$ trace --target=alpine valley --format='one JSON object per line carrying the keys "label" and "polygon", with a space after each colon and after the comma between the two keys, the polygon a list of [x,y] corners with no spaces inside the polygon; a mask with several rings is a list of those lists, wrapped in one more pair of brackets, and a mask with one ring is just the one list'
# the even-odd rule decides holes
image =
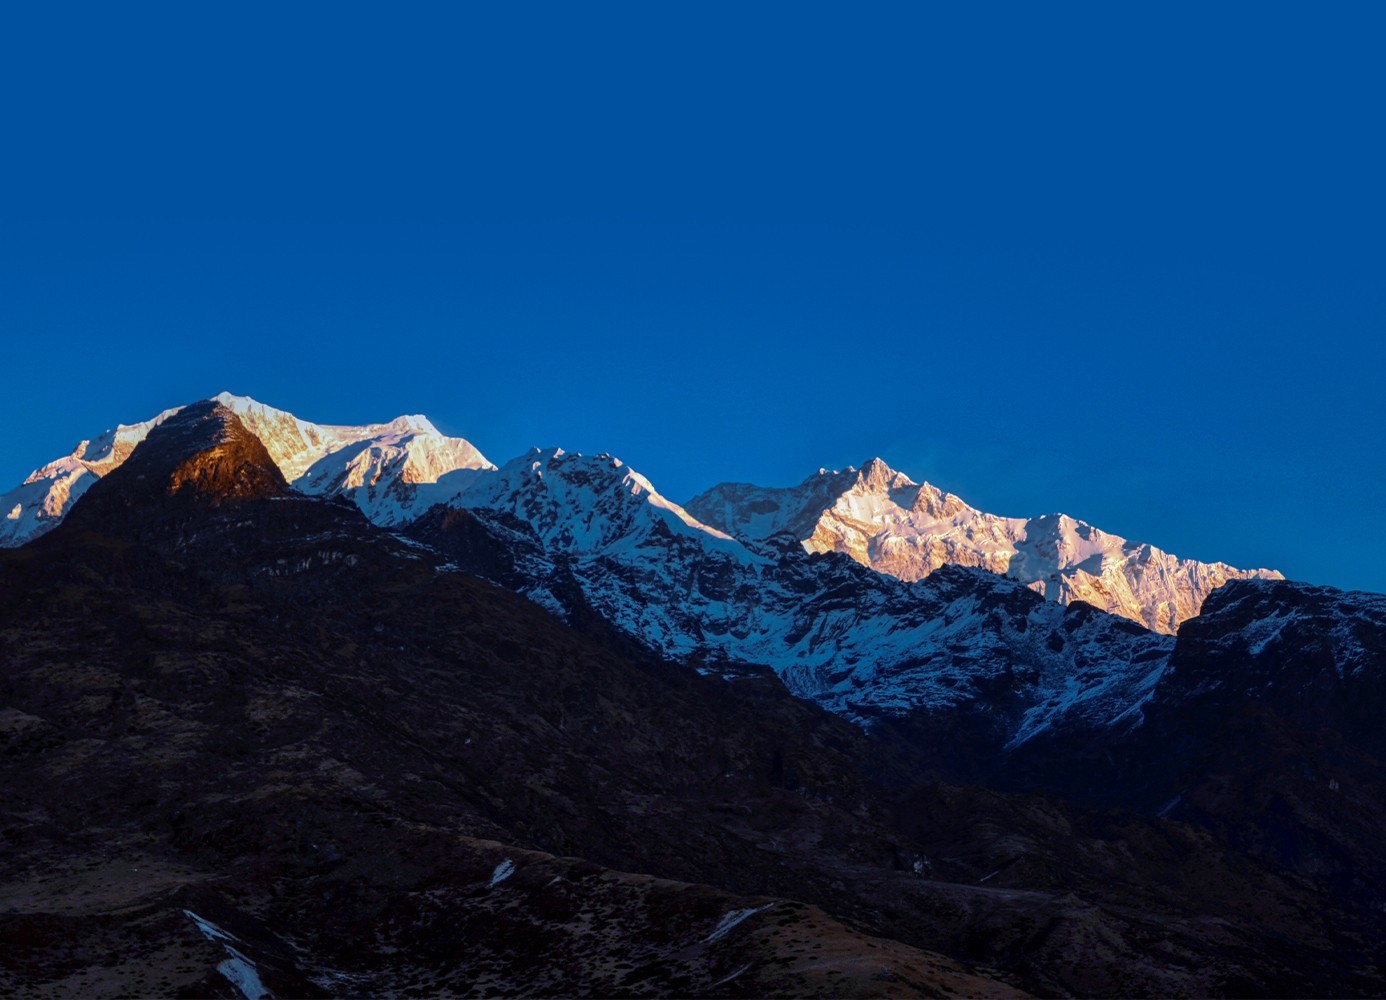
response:
{"label": "alpine valley", "polygon": [[1063,515],[999,518],[874,460],[783,488],[723,483],[680,506],[616,458],[537,449],[498,466],[417,414],[359,428],[318,424],[226,392],[92,437],[0,497],[0,825],[0,990],[24,996],[358,996],[511,995],[692,996],[1367,996],[1386,989],[1386,597],[1288,581],[1278,572],[1186,560]]}

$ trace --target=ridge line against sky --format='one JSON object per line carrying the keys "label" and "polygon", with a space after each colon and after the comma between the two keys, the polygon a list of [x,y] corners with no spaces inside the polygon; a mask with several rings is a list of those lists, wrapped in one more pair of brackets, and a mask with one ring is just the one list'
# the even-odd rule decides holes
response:
{"label": "ridge line against sky", "polygon": [[1296,579],[1386,592],[1380,498],[1385,493],[1386,227],[1386,65],[1379,57],[1386,7],[1353,3],[1322,11],[1287,6],[934,10],[889,4],[862,14],[814,4],[668,11],[630,5],[461,10],[437,6],[390,14],[357,5],[248,6],[225,12],[164,5],[8,12],[0,41],[0,80],[15,97],[0,112],[13,155],[0,162],[0,419],[11,438],[0,452],[0,490],[100,431],[227,388],[321,423],[365,423],[419,411],[500,463],[534,444],[616,454],[680,503],[722,480],[788,486],[818,468],[857,465],[872,455],[999,515],[1060,512],[1188,558],[1277,568]]}

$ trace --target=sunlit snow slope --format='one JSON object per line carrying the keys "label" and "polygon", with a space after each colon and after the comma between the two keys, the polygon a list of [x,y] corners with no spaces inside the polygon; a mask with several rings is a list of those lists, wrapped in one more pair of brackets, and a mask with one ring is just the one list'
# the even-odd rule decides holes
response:
{"label": "sunlit snow slope", "polygon": [[1172,635],[1183,621],[1197,615],[1206,595],[1229,580],[1244,578],[1284,579],[1280,573],[1267,569],[1241,570],[1228,565],[1179,558],[1148,544],[1132,542],[1060,513],[1027,519],[1001,517],[972,508],[958,497],[894,471],[878,458],[857,469],[818,472],[793,488],[766,488],[745,484],[722,484],[689,501],[687,510],[702,521],[744,540],[764,540],[778,535],[789,536],[811,552],[840,552],[877,571],[910,581],[922,579],[946,564],[977,567],[1014,578],[1049,599],[1065,605],[1079,600]]}

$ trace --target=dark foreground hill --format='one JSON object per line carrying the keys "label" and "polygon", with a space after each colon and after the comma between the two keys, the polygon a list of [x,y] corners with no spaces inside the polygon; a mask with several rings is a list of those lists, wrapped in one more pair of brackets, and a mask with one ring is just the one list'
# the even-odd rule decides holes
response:
{"label": "dark foreground hill", "polygon": [[[918,742],[883,731],[876,738],[788,694],[768,671],[726,681],[650,657],[589,621],[570,628],[508,590],[447,569],[435,553],[372,526],[350,505],[295,494],[230,411],[204,403],[168,421],[78,503],[67,523],[30,546],[0,555],[0,940],[0,988],[22,995],[879,995],[1342,995],[1386,992],[1380,953],[1386,930],[1372,895],[1343,882],[1342,864],[1378,865],[1377,854],[1349,852],[1322,872],[1258,842],[1224,810],[1154,817],[1143,803],[1090,799],[1088,812],[1049,796],[937,783]],[[1350,738],[1352,795],[1380,802],[1374,758]],[[1210,750],[1165,766],[1176,781],[1205,763]]]}

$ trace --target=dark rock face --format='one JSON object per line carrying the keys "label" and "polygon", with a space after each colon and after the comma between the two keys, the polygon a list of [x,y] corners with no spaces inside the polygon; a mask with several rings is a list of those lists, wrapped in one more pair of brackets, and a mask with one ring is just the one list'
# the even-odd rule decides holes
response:
{"label": "dark rock face", "polygon": [[1379,710],[1386,701],[1386,596],[1342,591],[1289,582],[1235,581],[1218,590],[1178,644],[1172,662],[1168,701],[1197,699],[1207,713],[1226,712],[1252,696],[1295,726],[1312,731],[1332,731],[1356,749],[1386,758],[1386,731]]}
{"label": "dark rock face", "polygon": [[[1263,668],[1276,646],[1234,639],[1270,609],[1236,600],[1196,635],[1143,724],[1111,751],[1153,768],[1131,811],[1085,811],[1054,797],[940,783],[931,745],[881,725],[872,735],[789,694],[771,672],[725,663],[706,677],[623,640],[549,559],[546,578],[570,622],[455,566],[527,586],[546,556],[521,527],[435,510],[430,549],[372,527],[354,508],[285,490],[233,422],[209,408],[155,436],[78,503],[69,522],[28,547],[0,554],[0,913],[0,986],[13,995],[232,995],[249,970],[275,996],[483,993],[641,995],[1348,995],[1386,991],[1380,952],[1386,929],[1371,896],[1383,867],[1365,839],[1378,814],[1351,820],[1345,810],[1381,801],[1368,714],[1363,634],[1333,594],[1303,596],[1307,631],[1331,619],[1350,629],[1331,649],[1334,670],[1352,661],[1327,717],[1279,695],[1240,701],[1208,679]],[[1011,616],[1026,597],[970,593],[965,574],[950,584],[986,615]],[[1202,781],[1163,819],[1147,805],[1189,775]],[[1139,740],[1203,734],[1164,764]],[[1082,647],[1093,624],[1070,608],[1058,639]],[[993,730],[979,723],[973,747],[995,778]],[[1254,809],[1268,803],[1291,819],[1256,827]],[[1091,788],[1113,796],[1111,775],[1090,767]]]}
{"label": "dark rock face", "polygon": [[1149,712],[1150,731],[1131,751],[1148,754],[1157,743],[1165,749],[1161,759],[1166,782],[1158,791],[1175,803],[1169,812],[1218,830],[1234,845],[1324,883],[1374,909],[1386,910],[1386,731],[1381,724],[1386,703],[1386,597],[1289,583],[1237,582],[1216,592],[1204,616],[1193,621],[1176,648],[1168,684]]}
{"label": "dark rock face", "polygon": [[1386,827],[1386,741],[1380,721],[1386,708],[1386,597],[1278,581],[1235,581],[1214,592],[1200,617],[1186,623],[1155,697],[1143,708],[1144,724],[1114,740],[1080,732],[1059,733],[1021,749],[991,779],[1000,787],[1044,788],[1091,807],[1119,807],[1190,822],[1214,833],[1222,844],[1314,881],[1336,898],[1378,913],[1386,909],[1386,855],[1381,834]]}
{"label": "dark rock face", "polygon": [[105,477],[109,482],[95,484],[84,498],[83,516],[88,518],[107,508],[131,508],[163,498],[198,501],[211,504],[288,496],[292,491],[260,440],[248,431],[232,411],[213,400],[189,405],[152,431],[126,463]]}

